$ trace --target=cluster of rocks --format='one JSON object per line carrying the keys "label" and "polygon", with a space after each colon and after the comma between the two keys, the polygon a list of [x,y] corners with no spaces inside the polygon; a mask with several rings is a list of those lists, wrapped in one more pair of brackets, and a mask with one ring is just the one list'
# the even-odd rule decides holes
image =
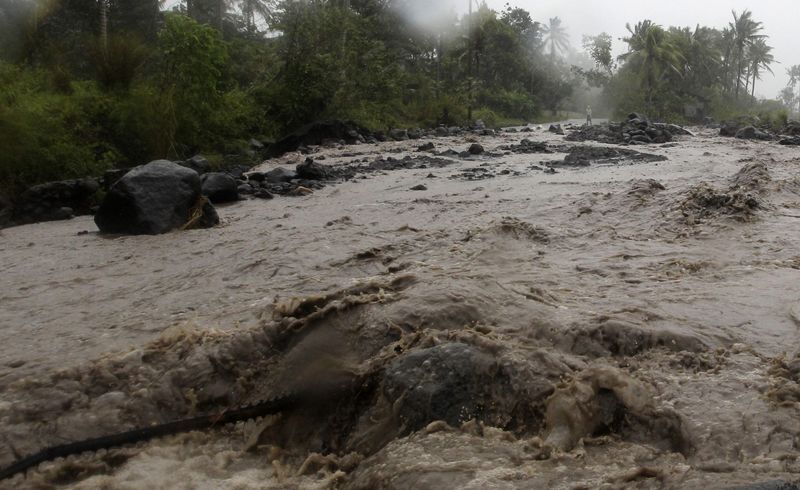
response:
{"label": "cluster of rocks", "polygon": [[549,154],[554,152],[545,142],[535,142],[528,139],[524,139],[517,145],[509,145],[499,148],[502,150],[518,154]]}
{"label": "cluster of rocks", "polygon": [[572,132],[565,138],[569,141],[595,141],[603,143],[626,145],[662,144],[670,142],[677,136],[694,136],[691,132],[680,126],[674,124],[656,123],[652,122],[645,116],[635,113],[630,113],[625,121],[618,123],[599,124],[590,126],[586,125]]}
{"label": "cluster of rocks", "polygon": [[96,207],[100,183],[99,179],[91,178],[84,178],[46,183],[34,186],[23,192],[13,203],[6,203],[0,217],[0,225],[4,226],[13,225],[19,225],[44,221],[63,220],[79,215],[91,214]]}
{"label": "cluster of rocks", "polygon": [[639,162],[659,162],[668,160],[663,156],[639,152],[629,149],[608,147],[590,146],[575,146],[568,152],[563,161],[557,161],[551,162],[551,166],[588,166],[593,163],[596,164],[612,164],[624,161]]}

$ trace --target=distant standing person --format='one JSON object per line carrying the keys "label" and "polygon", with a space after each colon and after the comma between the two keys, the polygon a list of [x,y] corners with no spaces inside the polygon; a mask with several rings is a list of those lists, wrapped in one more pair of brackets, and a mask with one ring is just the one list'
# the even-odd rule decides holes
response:
{"label": "distant standing person", "polygon": [[592,126],[592,111],[591,106],[587,105],[586,112],[586,123],[588,126]]}

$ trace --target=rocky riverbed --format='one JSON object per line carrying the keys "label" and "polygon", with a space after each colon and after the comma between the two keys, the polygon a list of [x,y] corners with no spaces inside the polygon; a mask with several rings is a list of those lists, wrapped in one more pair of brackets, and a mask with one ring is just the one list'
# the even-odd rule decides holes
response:
{"label": "rocky riverbed", "polygon": [[693,135],[671,135],[669,143],[624,147],[593,141],[575,143],[545,129],[485,136],[466,134],[421,140],[313,148],[310,154],[290,153],[265,162],[256,172],[295,167],[309,157],[331,170],[331,183],[267,200],[253,199],[218,206],[219,227],[153,236],[99,235],[91,217],[0,230],[0,360],[0,467],[44,447],[232,408],[305,390],[317,391],[316,401],[265,418],[157,439],[147,443],[56,460],[0,483],[10,488],[69,486],[76,488],[737,488],[764,482],[796,482],[800,477],[800,335],[800,187],[798,150],[774,142],[719,137],[717,131],[691,127]]}

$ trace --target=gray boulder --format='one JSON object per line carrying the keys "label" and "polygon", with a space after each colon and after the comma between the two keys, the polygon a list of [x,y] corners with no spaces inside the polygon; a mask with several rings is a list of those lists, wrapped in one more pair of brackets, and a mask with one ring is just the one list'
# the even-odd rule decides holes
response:
{"label": "gray boulder", "polygon": [[742,128],[736,132],[735,137],[738,139],[771,140],[771,136],[767,133],[759,130],[752,126],[747,126]]}
{"label": "gray boulder", "polygon": [[[213,206],[207,202],[198,211],[197,207],[202,203],[201,184],[200,175],[195,171],[166,160],[157,160],[148,164],[134,168],[113,185],[103,201],[95,216],[95,222],[101,232],[128,234],[161,234],[186,225],[191,221],[195,221],[194,226],[209,227],[218,224],[219,218]],[[195,216],[197,210],[199,215]]]}
{"label": "gray boulder", "polygon": [[564,130],[561,125],[562,124],[554,124],[549,127],[548,131],[555,134],[559,135],[563,135],[565,134]]}
{"label": "gray boulder", "polygon": [[201,179],[202,184],[201,188],[202,194],[208,197],[211,202],[215,204],[231,202],[239,200],[238,183],[233,177],[227,174],[215,172],[203,175]]}
{"label": "gray boulder", "polygon": [[468,150],[469,154],[474,155],[478,155],[484,153],[484,149],[481,145],[477,143],[473,143],[469,148]]}

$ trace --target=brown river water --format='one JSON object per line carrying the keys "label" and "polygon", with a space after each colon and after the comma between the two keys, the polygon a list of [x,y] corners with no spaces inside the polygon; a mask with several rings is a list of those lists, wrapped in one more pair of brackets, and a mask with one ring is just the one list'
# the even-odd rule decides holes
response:
{"label": "brown river water", "polygon": [[[719,137],[698,128],[696,137],[682,137],[675,146],[635,147],[668,160],[561,167],[553,174],[532,168],[565,157],[561,154],[517,154],[498,149],[526,138],[563,146],[563,137],[544,132],[435,138],[436,150],[464,150],[477,140],[489,153],[415,168],[376,172],[299,197],[246,201],[217,208],[224,223],[217,228],[153,236],[111,237],[99,235],[91,217],[4,229],[0,238],[0,467],[41,448],[247,404],[319,386],[316,402],[264,418],[49,462],[0,484],[9,488],[207,489],[226,488],[461,489],[732,488],[758,482],[800,480],[800,245],[800,149]],[[385,157],[420,157],[418,141],[319,149],[326,165],[343,165]],[[262,164],[265,169],[299,163],[301,155],[291,154]]]}

